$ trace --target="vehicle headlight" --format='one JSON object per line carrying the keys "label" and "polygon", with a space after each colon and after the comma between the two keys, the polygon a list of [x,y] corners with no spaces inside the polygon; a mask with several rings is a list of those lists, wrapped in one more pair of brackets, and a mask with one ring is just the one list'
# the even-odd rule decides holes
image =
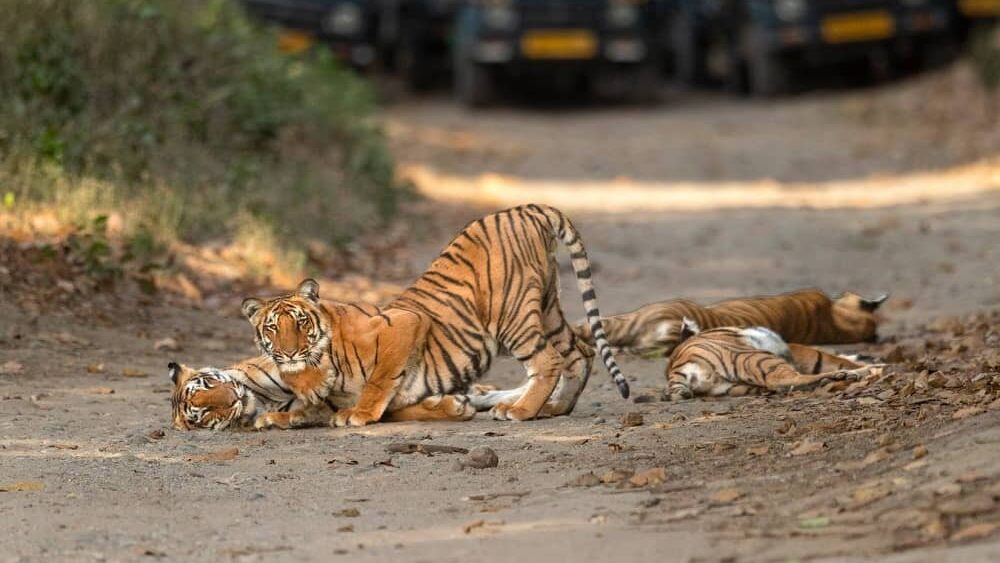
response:
{"label": "vehicle headlight", "polygon": [[323,30],[329,34],[338,35],[352,35],[360,31],[362,27],[362,15],[360,7],[353,3],[344,2],[340,4],[329,12],[323,22]]}
{"label": "vehicle headlight", "polygon": [[508,30],[516,27],[517,19],[516,13],[510,6],[501,4],[486,5],[483,9],[483,22],[490,28],[502,30]]}
{"label": "vehicle headlight", "polygon": [[638,9],[634,4],[621,2],[613,2],[608,7],[606,17],[609,24],[614,27],[631,27],[637,23],[639,16]]}
{"label": "vehicle headlight", "polygon": [[804,0],[774,0],[773,5],[776,14],[778,18],[784,21],[789,22],[797,21],[804,16],[806,9],[806,5]]}

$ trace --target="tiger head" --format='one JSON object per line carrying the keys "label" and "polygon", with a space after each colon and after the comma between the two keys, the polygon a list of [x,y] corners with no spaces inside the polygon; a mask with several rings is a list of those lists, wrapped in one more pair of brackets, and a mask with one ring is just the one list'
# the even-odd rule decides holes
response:
{"label": "tiger head", "polygon": [[855,336],[857,341],[872,342],[877,341],[877,327],[879,320],[876,311],[888,298],[888,294],[884,294],[874,299],[867,299],[855,293],[847,291],[833,300],[832,311],[833,322],[842,330]]}
{"label": "tiger head", "polygon": [[221,370],[210,367],[201,368],[196,370],[182,364],[171,362],[168,367],[169,374],[174,387],[171,398],[173,427],[179,430],[197,429],[202,428],[207,429],[222,430],[235,423],[239,425],[245,424],[251,420],[257,411],[255,395],[243,384]]}
{"label": "tiger head", "polygon": [[263,353],[272,358],[282,372],[297,372],[309,366],[317,366],[330,342],[330,331],[319,301],[319,285],[315,280],[307,279],[299,284],[296,292],[264,301],[250,297],[242,302],[242,312],[254,327],[256,342]]}

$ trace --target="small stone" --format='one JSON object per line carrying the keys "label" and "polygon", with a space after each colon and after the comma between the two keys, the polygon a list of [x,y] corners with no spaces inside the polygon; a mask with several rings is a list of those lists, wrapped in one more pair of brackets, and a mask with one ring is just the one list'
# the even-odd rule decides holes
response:
{"label": "small stone", "polygon": [[487,446],[480,446],[473,449],[467,454],[462,462],[463,466],[477,469],[481,469],[497,467],[499,459],[495,451]]}
{"label": "small stone", "polygon": [[574,487],[592,487],[601,484],[601,480],[592,471],[587,473],[583,474],[566,483],[567,486]]}
{"label": "small stone", "polygon": [[913,449],[912,454],[914,460],[920,459],[924,457],[928,454],[928,449],[923,445],[918,445]]}

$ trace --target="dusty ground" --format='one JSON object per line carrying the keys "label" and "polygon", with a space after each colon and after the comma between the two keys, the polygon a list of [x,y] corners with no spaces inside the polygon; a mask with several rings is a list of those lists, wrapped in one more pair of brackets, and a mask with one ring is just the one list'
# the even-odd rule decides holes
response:
{"label": "dusty ground", "polygon": [[[388,109],[388,126],[404,167],[433,199],[414,227],[408,269],[416,273],[462,223],[482,210],[529,198],[570,209],[591,250],[602,310],[618,312],[652,300],[681,296],[707,300],[812,286],[871,294],[892,291],[880,344],[866,349],[899,362],[886,377],[844,388],[786,397],[668,403],[657,400],[664,385],[660,362],[622,360],[640,402],[622,401],[598,371],[573,416],[518,424],[494,422],[484,415],[465,424],[384,424],[356,430],[315,429],[291,432],[177,432],[169,429],[167,360],[219,365],[254,353],[248,326],[236,313],[239,296],[223,299],[218,309],[103,302],[85,316],[0,295],[0,492],[0,561],[163,560],[528,561],[540,560],[771,561],[869,558],[894,561],[1000,560],[1000,317],[1000,174],[997,161],[934,151],[933,132],[906,134],[857,116],[858,94],[816,94],[774,105],[678,97],[656,110],[578,108],[554,113],[515,107],[469,115],[442,98],[408,102]],[[459,455],[389,454],[384,447],[399,440],[461,447],[490,446],[500,456],[498,468],[454,470]],[[495,366],[490,382],[516,384],[521,368],[506,360]],[[581,314],[575,291],[567,286],[563,299],[570,318]],[[239,448],[233,460],[198,461],[197,456]],[[156,351],[153,343],[167,336],[180,342],[179,352]],[[642,413],[642,425],[623,427],[624,413]]]}

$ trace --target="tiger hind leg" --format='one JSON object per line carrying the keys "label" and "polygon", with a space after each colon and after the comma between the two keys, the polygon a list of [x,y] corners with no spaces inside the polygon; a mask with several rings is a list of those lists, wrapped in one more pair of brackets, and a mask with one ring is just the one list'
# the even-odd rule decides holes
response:
{"label": "tiger hind leg", "polygon": [[515,357],[524,357],[528,376],[528,381],[519,397],[513,402],[503,401],[497,404],[492,410],[493,417],[498,420],[507,420],[524,421],[538,416],[546,402],[559,382],[560,375],[563,370],[563,357],[553,346],[550,342],[540,337],[536,348],[527,354],[522,355],[515,351]]}
{"label": "tiger hind leg", "polygon": [[382,417],[383,421],[393,422],[414,421],[468,421],[476,415],[476,409],[467,395],[436,395],[423,399],[420,403],[412,405],[387,413]]}
{"label": "tiger hind leg", "polygon": [[788,365],[775,369],[764,378],[764,386],[770,391],[784,391],[794,389],[806,389],[814,387],[826,380],[858,379],[871,373],[872,366],[865,366],[854,369],[829,371],[817,374],[804,374],[797,372],[792,366]]}
{"label": "tiger hind leg", "polygon": [[592,348],[576,336],[567,322],[559,305],[558,294],[554,288],[549,291],[543,324],[550,341],[563,358],[564,367],[556,387],[540,413],[541,416],[560,416],[569,414],[574,408],[587,383],[592,371],[595,354]]}

